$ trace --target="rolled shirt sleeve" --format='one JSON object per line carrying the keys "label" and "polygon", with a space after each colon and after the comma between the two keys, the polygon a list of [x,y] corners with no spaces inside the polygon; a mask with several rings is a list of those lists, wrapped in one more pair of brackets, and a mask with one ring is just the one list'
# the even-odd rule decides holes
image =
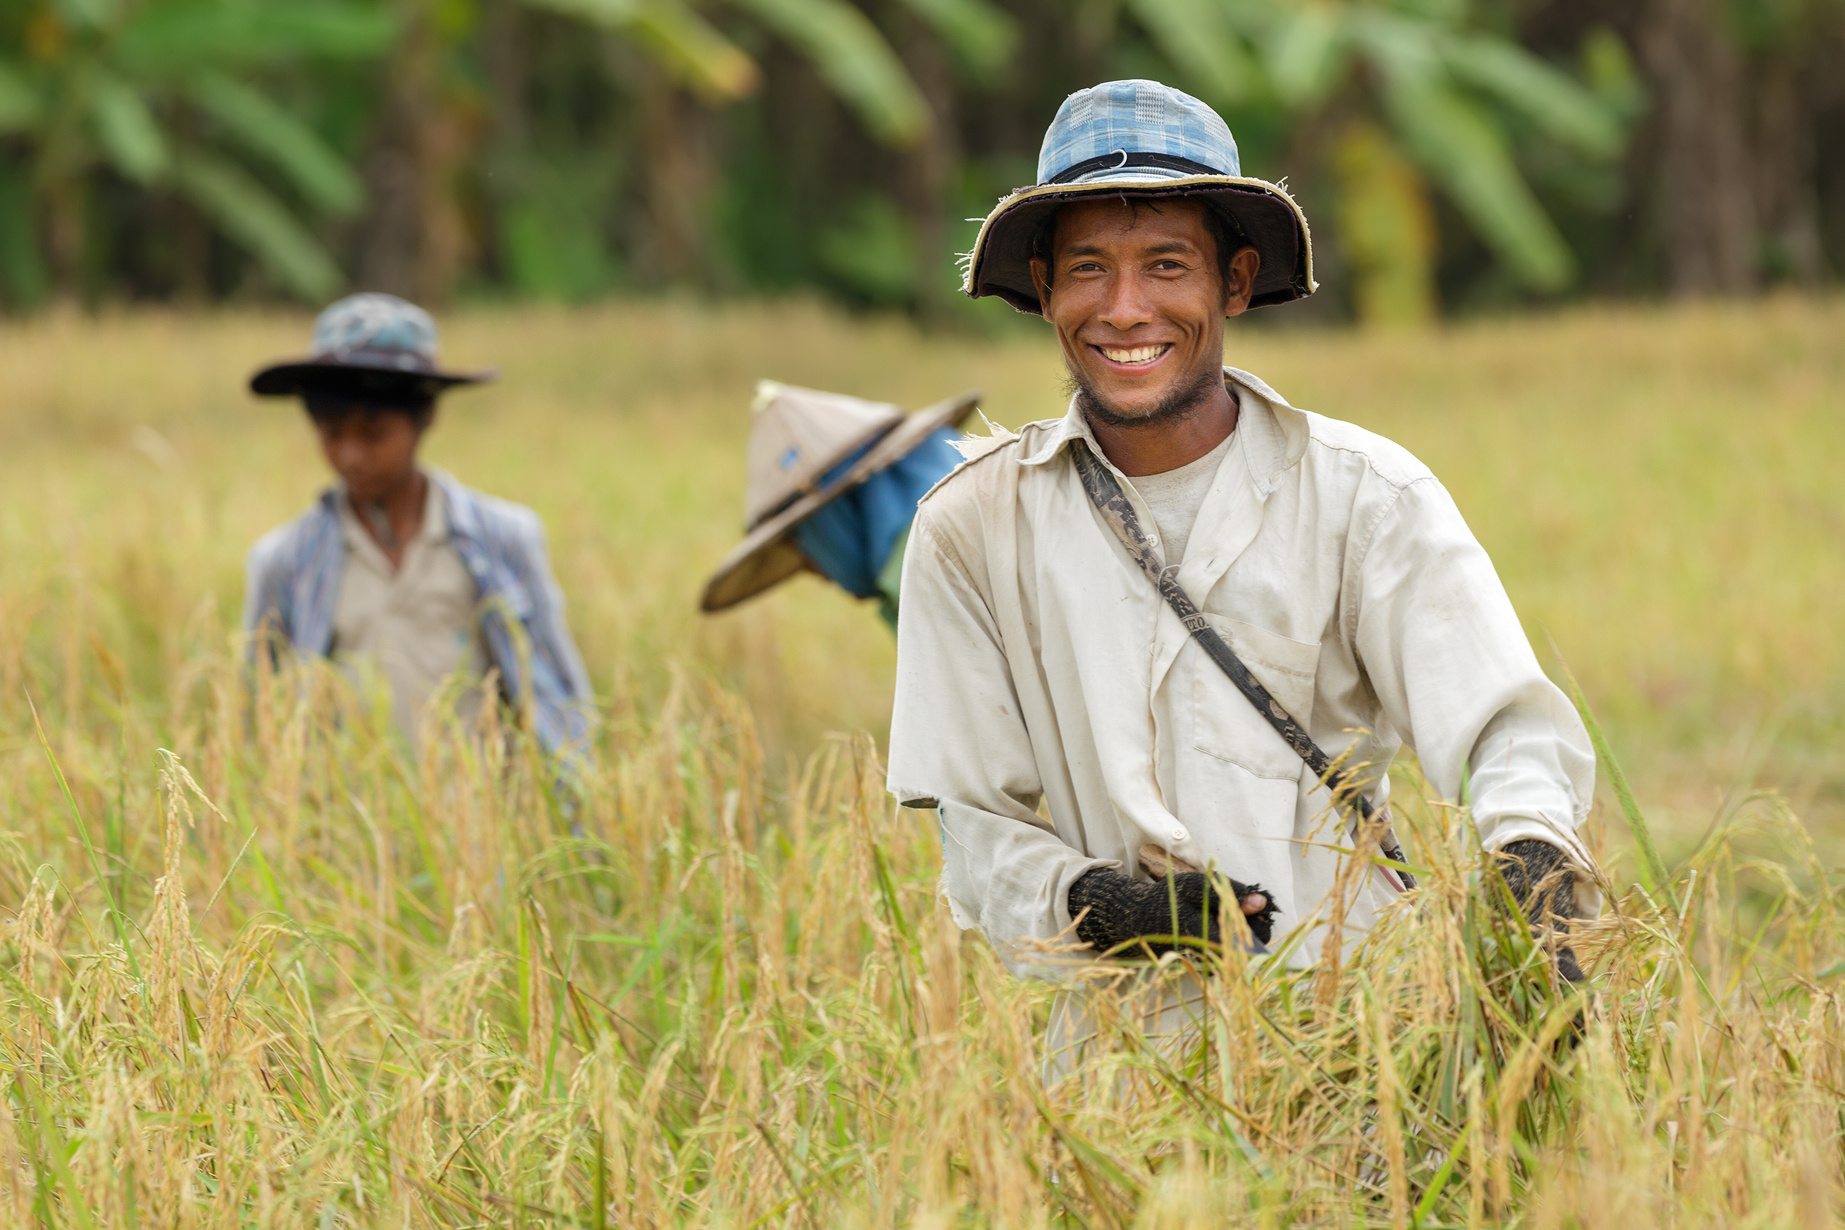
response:
{"label": "rolled shirt sleeve", "polygon": [[1565,848],[1584,870],[1591,864],[1577,832],[1593,801],[1594,755],[1586,730],[1570,702],[1542,671],[1490,559],[1473,536],[1445,488],[1432,477],[1405,484],[1382,515],[1347,583],[1356,652],[1386,717],[1416,752],[1429,782],[1443,798],[1460,799],[1466,793],[1485,848],[1490,850],[1527,837]]}
{"label": "rolled shirt sleeve", "polygon": [[986,933],[1013,972],[1034,973],[1033,952],[1072,926],[1067,903],[1068,886],[1090,868],[1119,864],[1086,856],[1061,840],[1037,811],[1043,789],[1031,740],[994,619],[952,546],[920,514],[910,535],[901,585],[898,668],[891,738],[889,789],[906,807],[938,806],[944,855],[943,890],[958,925]]}

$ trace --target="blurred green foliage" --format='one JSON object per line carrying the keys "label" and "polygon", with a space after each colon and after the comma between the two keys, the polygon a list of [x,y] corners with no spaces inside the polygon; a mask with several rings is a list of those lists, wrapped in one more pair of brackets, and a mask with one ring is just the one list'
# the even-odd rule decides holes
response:
{"label": "blurred green foliage", "polygon": [[324,296],[342,285],[345,276],[314,232],[313,222],[353,214],[365,195],[356,170],[295,110],[272,99],[257,82],[276,69],[375,57],[391,45],[395,23],[383,7],[337,0],[292,0],[287,6],[238,0],[57,0],[9,9],[0,64],[0,126],[11,148],[0,206],[0,274],[11,299],[29,305],[54,281],[68,289],[121,239],[98,215],[108,209],[98,195],[128,196],[143,207],[168,196],[185,202],[206,224],[247,252],[287,291],[306,297]]}
{"label": "blurred green foliage", "polygon": [[1150,75],[1195,93],[1225,113],[1242,146],[1244,173],[1289,182],[1310,212],[1328,295],[1307,312],[1413,324],[1450,305],[1670,286],[1684,239],[1659,219],[1685,197],[1671,173],[1671,114],[1718,53],[1743,66],[1738,107],[1761,185],[1743,186],[1764,204],[1749,224],[1762,276],[1824,276],[1845,197],[1820,152],[1845,125],[1813,64],[1841,45],[1845,8],[1819,0],[1525,5],[1445,0],[92,0],[15,0],[0,10],[0,291],[15,310],[59,298],[325,297],[358,285],[439,301],[456,294],[576,301],[669,284],[722,294],[819,290],[852,304],[957,319],[951,258],[998,196],[1033,178],[1037,141],[1064,94],[1111,76]]}

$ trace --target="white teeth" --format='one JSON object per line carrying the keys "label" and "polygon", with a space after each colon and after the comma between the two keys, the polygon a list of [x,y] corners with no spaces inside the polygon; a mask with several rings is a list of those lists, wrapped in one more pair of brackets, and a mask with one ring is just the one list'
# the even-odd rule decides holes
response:
{"label": "white teeth", "polygon": [[1152,362],[1164,354],[1169,347],[1168,343],[1124,349],[1101,348],[1104,355],[1112,361],[1121,364],[1144,364]]}

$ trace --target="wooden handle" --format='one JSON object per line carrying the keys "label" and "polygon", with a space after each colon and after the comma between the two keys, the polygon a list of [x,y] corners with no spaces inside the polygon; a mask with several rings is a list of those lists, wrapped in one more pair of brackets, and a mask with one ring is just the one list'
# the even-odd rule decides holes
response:
{"label": "wooden handle", "polygon": [[1142,846],[1138,852],[1138,860],[1142,868],[1154,879],[1164,879],[1169,874],[1181,874],[1198,870],[1185,861],[1169,854],[1165,849],[1153,844],[1149,843]]}

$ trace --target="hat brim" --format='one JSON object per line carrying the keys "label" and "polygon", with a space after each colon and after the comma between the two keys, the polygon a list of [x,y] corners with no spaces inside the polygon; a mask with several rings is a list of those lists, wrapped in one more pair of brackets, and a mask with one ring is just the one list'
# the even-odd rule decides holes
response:
{"label": "hat brim", "polygon": [[942,426],[960,426],[978,406],[982,394],[972,390],[911,414],[880,438],[864,457],[832,483],[796,501],[757,525],[718,567],[704,588],[699,607],[706,613],[717,612],[747,600],[799,572],[806,565],[806,557],[789,537],[796,525],[856,485],[909,454]]}
{"label": "hat brim", "polygon": [[1236,217],[1261,260],[1250,303],[1255,308],[1303,298],[1318,289],[1313,277],[1310,231],[1303,211],[1283,189],[1269,182],[1243,177],[1198,175],[1173,178],[1123,178],[1038,186],[1021,190],[1002,201],[983,223],[968,261],[963,290],[972,298],[997,295],[1022,312],[1043,314],[1030,269],[1032,239],[1044,216],[1066,204],[1101,196],[1155,199],[1174,197],[1204,197]]}
{"label": "hat brim", "polygon": [[325,359],[308,358],[270,365],[255,373],[248,384],[252,392],[260,396],[295,396],[317,391],[372,397],[410,396],[434,396],[454,387],[488,382],[496,378],[493,371],[463,373],[434,370],[429,371]]}

